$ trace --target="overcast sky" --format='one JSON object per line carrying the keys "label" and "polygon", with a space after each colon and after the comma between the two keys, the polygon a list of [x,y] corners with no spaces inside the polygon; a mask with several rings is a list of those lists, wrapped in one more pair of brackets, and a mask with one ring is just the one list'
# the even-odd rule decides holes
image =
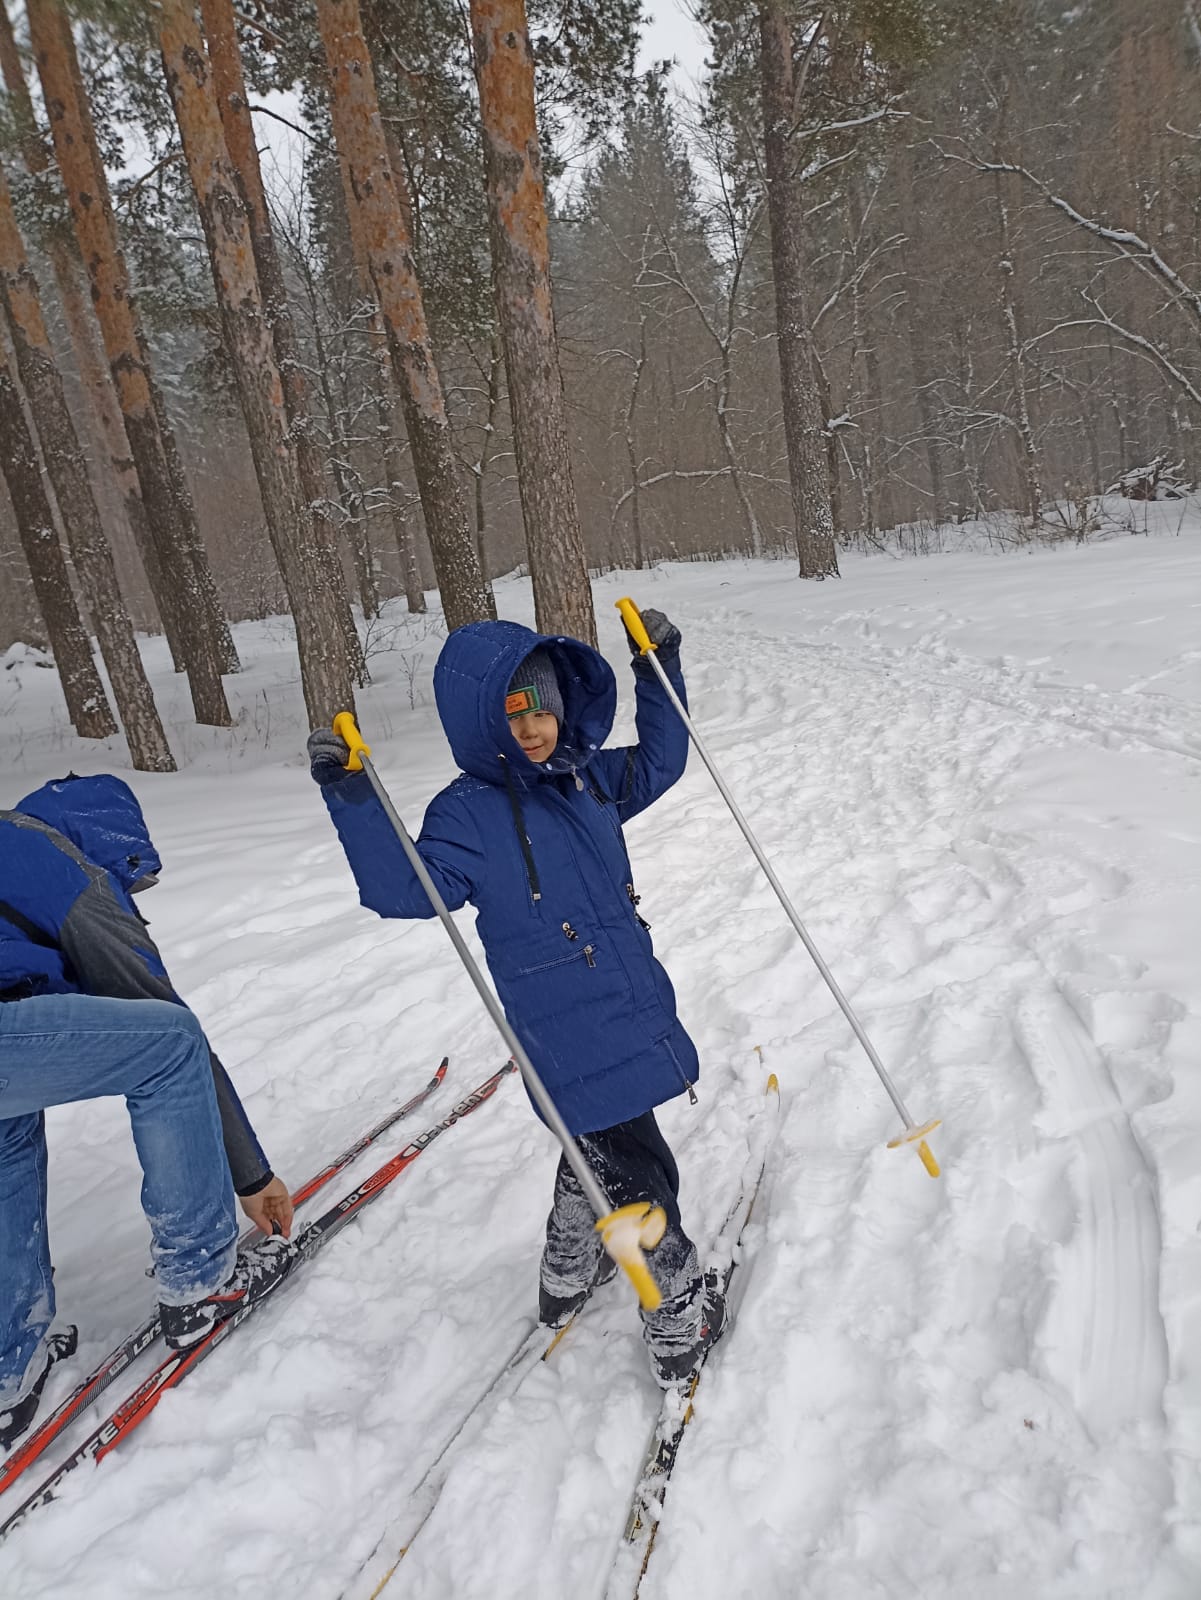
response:
{"label": "overcast sky", "polygon": [[644,0],[644,12],[649,19],[644,29],[638,64],[641,70],[657,60],[671,58],[677,62],[676,75],[682,89],[691,89],[703,65],[705,46],[703,34],[689,14],[684,0]]}

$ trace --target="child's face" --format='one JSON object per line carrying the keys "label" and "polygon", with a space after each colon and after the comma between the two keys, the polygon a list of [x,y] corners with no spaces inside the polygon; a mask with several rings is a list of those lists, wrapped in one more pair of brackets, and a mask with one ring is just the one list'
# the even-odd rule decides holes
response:
{"label": "child's face", "polygon": [[559,725],[558,720],[552,713],[541,711],[532,711],[509,718],[510,729],[525,755],[533,762],[542,763],[550,759],[558,742]]}

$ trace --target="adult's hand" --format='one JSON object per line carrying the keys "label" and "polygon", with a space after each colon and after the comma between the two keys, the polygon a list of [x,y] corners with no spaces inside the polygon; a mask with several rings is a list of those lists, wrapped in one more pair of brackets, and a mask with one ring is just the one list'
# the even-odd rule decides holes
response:
{"label": "adult's hand", "polygon": [[264,1234],[271,1235],[275,1230],[275,1224],[286,1239],[290,1237],[293,1215],[293,1207],[288,1186],[276,1175],[265,1187],[253,1195],[241,1197],[239,1202],[245,1214]]}

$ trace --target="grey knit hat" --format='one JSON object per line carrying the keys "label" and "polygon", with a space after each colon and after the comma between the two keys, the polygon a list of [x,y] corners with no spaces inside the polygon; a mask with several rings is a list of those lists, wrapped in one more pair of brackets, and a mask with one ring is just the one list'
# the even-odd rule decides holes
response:
{"label": "grey knit hat", "polygon": [[551,713],[562,723],[564,715],[563,700],[553,660],[548,651],[540,645],[523,660],[509,683],[505,705],[506,715],[510,718],[534,711],[541,711]]}

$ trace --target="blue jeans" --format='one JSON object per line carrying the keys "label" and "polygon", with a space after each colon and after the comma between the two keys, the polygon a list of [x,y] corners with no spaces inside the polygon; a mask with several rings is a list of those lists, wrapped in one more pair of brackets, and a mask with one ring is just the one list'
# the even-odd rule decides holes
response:
{"label": "blue jeans", "polygon": [[112,1095],[125,1096],[143,1176],[141,1202],[149,1223],[159,1300],[182,1305],[210,1293],[227,1280],[235,1261],[237,1225],[232,1184],[223,1146],[207,1042],[196,1018],[186,1008],[159,1000],[116,1000],[69,993],[0,1003],[0,1405],[20,1397],[41,1371],[43,1344],[55,1314],[46,1214],[47,1158],[43,1112],[46,1107]]}

